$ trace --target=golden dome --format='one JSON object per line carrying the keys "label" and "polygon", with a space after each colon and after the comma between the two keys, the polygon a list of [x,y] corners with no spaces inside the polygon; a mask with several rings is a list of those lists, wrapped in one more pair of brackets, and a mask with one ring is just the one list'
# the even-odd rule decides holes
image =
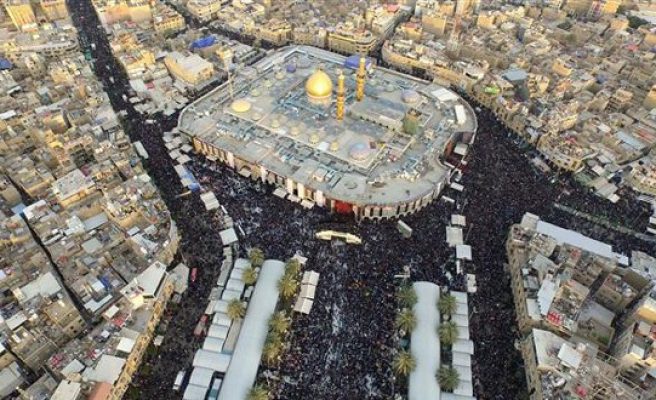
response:
{"label": "golden dome", "polygon": [[240,113],[244,113],[250,110],[251,108],[251,103],[244,99],[239,99],[234,101],[231,105],[231,109],[235,112]]}
{"label": "golden dome", "polygon": [[321,70],[317,70],[307,79],[305,87],[307,95],[313,100],[324,100],[329,98],[332,94],[332,90],[333,84],[329,76],[325,72]]}

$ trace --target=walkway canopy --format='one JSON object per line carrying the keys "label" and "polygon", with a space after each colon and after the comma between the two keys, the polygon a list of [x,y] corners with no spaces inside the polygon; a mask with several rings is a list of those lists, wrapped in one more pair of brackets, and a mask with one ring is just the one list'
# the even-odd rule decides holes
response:
{"label": "walkway canopy", "polygon": [[285,263],[275,260],[266,260],[263,265],[245,316],[242,327],[233,355],[232,361],[225,376],[218,400],[233,400],[246,399],[249,390],[254,384],[268,330],[268,322],[275,310],[279,295],[277,284],[278,280],[283,276]]}
{"label": "walkway canopy", "polygon": [[440,317],[437,305],[440,294],[440,287],[430,282],[416,282],[412,285],[417,295],[417,304],[412,308],[417,318],[417,324],[411,335],[411,352],[416,362],[416,367],[409,376],[409,400],[440,400],[440,389],[436,377],[440,364],[440,346],[438,334],[438,329],[440,322]]}

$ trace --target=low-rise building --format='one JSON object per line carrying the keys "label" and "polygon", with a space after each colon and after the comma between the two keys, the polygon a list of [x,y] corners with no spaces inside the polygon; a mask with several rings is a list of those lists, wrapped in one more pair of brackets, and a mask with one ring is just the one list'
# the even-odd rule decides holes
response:
{"label": "low-rise building", "polygon": [[191,0],[186,3],[185,7],[191,15],[201,21],[205,22],[210,21],[215,18],[217,13],[220,11],[224,1],[218,0]]}
{"label": "low-rise building", "polygon": [[181,31],[181,30],[185,29],[186,25],[184,18],[174,9],[167,5],[161,4],[153,10],[153,27],[155,31],[160,34],[169,34]]}
{"label": "low-rise building", "polygon": [[182,81],[191,86],[196,86],[212,79],[215,73],[213,64],[196,54],[184,54],[177,52],[172,52],[165,57],[164,62],[171,75],[175,78]]}
{"label": "low-rise building", "polygon": [[69,17],[68,9],[65,0],[40,0],[39,2],[41,9],[49,21],[53,21],[70,18]]}

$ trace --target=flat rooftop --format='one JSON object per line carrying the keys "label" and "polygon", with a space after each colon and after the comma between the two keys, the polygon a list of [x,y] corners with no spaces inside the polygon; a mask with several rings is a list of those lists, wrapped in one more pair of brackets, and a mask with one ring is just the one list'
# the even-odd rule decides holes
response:
{"label": "flat rooftop", "polygon": [[[374,68],[367,73],[364,100],[356,101],[356,71],[345,66],[346,57],[311,47],[295,46],[285,48],[273,53],[253,66],[238,71],[230,83],[226,83],[188,106],[180,115],[179,126],[181,131],[253,165],[258,165],[280,176],[287,177],[330,198],[359,205],[407,203],[430,194],[447,177],[448,169],[440,160],[450,140],[457,143],[465,133],[475,133],[477,125],[475,115],[470,106],[455,93],[439,85],[381,68]],[[323,105],[311,101],[306,91],[306,82],[320,68],[332,81],[332,95]],[[336,117],[336,93],[339,73],[345,74],[345,117],[340,122]],[[404,127],[404,121],[409,111],[415,114],[418,128],[410,135]]]}

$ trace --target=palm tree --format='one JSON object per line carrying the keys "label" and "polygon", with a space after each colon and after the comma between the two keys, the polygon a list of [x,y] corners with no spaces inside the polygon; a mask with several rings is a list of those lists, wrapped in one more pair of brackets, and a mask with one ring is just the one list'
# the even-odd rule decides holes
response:
{"label": "palm tree", "polygon": [[411,308],[415,305],[417,301],[417,297],[416,293],[414,289],[411,285],[404,285],[399,288],[396,294],[397,300],[402,307]]}
{"label": "palm tree", "polygon": [[279,311],[273,315],[269,321],[269,327],[271,331],[275,333],[280,335],[284,335],[289,329],[290,325],[290,319],[284,311]]}
{"label": "palm tree", "polygon": [[282,352],[282,342],[279,336],[274,334],[275,335],[269,334],[263,348],[263,356],[265,361],[267,365],[272,366],[279,358]]}
{"label": "palm tree", "polygon": [[285,274],[278,282],[278,289],[284,299],[290,299],[296,292],[298,284],[297,280],[293,276]]}
{"label": "palm tree", "polygon": [[416,327],[417,321],[415,316],[412,310],[408,309],[404,309],[397,315],[395,323],[397,328],[402,330],[406,332],[410,332]]}
{"label": "palm tree", "polygon": [[241,319],[245,316],[246,308],[240,299],[233,299],[229,301],[227,308],[227,314],[229,318],[234,319]]}
{"label": "palm tree", "polygon": [[261,385],[258,384],[251,388],[247,396],[247,400],[268,400],[269,398],[269,394],[266,388]]}
{"label": "palm tree", "polygon": [[441,366],[438,372],[438,381],[441,389],[447,392],[452,392],[458,387],[459,383],[459,374],[457,370],[451,366]]}
{"label": "palm tree", "polygon": [[452,346],[458,336],[458,329],[455,323],[451,321],[443,323],[439,325],[439,334],[440,342],[444,345],[448,347]]}
{"label": "palm tree", "polygon": [[244,282],[247,286],[253,285],[256,282],[257,278],[257,273],[256,269],[251,266],[251,267],[245,269],[243,272],[242,278]]}
{"label": "palm tree", "polygon": [[401,350],[396,356],[393,363],[393,367],[397,374],[404,376],[409,375],[414,369],[417,363],[411,353],[405,350]]}
{"label": "palm tree", "polygon": [[294,276],[296,276],[300,271],[301,267],[300,263],[298,259],[292,258],[286,262],[285,269],[285,274],[290,274]]}
{"label": "palm tree", "polygon": [[252,267],[256,268],[261,267],[264,261],[264,254],[262,250],[256,247],[253,247],[249,252],[249,259],[251,263]]}
{"label": "palm tree", "polygon": [[439,297],[438,303],[438,308],[441,315],[449,317],[456,311],[457,305],[455,297],[449,294],[444,294]]}

